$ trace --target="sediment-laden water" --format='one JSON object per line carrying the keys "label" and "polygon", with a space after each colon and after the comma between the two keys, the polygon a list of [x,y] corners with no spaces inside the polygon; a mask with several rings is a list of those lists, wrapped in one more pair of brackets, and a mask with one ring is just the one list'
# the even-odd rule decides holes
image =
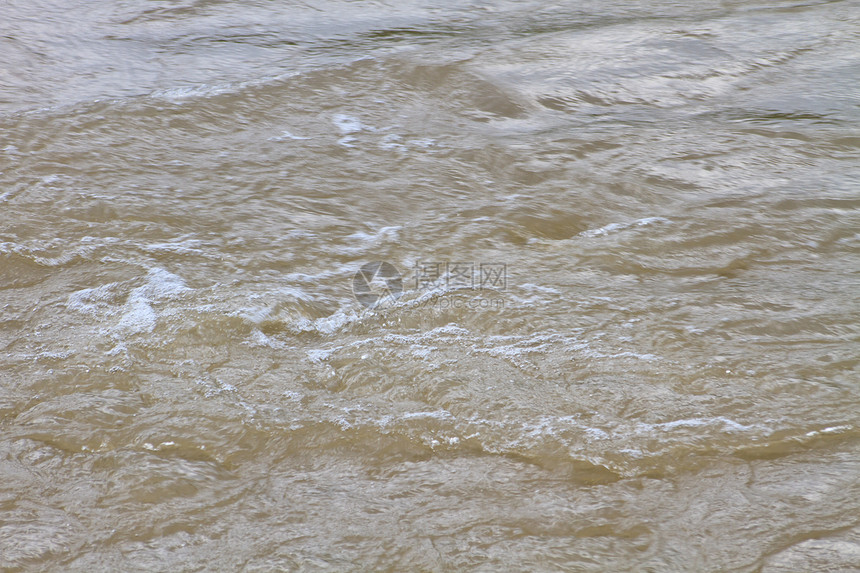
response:
{"label": "sediment-laden water", "polygon": [[860,571],[860,6],[852,1],[564,2],[410,2],[118,1],[83,3],[11,0],[0,5],[0,571],[744,571]]}

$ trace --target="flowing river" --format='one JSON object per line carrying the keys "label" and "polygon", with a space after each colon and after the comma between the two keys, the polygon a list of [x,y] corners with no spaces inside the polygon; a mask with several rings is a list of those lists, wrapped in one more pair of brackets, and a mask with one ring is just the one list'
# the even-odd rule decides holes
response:
{"label": "flowing river", "polygon": [[795,572],[860,571],[860,2],[807,0],[601,1],[478,0],[454,1],[4,0],[0,3],[0,571],[354,571]]}

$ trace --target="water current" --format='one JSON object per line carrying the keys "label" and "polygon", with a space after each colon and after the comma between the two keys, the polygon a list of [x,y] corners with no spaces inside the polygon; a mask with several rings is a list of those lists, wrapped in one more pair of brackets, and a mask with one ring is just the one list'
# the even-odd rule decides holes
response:
{"label": "water current", "polygon": [[3,0],[0,4],[0,571],[727,571],[776,573],[860,570],[860,3],[853,1],[705,0],[700,2],[484,0],[451,1]]}

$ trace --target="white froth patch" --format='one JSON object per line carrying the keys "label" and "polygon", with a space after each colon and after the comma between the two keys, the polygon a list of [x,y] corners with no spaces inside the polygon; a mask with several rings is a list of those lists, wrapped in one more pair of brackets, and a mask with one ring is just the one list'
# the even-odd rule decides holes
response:
{"label": "white froth patch", "polygon": [[414,334],[386,334],[383,338],[384,342],[391,343],[421,345],[428,340],[433,341],[439,340],[440,335],[446,337],[452,340],[459,340],[471,334],[468,330],[453,324],[449,324],[444,326],[438,327],[426,332],[422,332]]}
{"label": "white froth patch", "polygon": [[182,278],[163,269],[159,268],[153,268],[148,271],[146,284],[142,288],[146,289],[147,296],[157,299],[168,298],[185,292],[190,290],[185,284]]}
{"label": "white froth patch", "polygon": [[288,295],[298,300],[309,301],[313,300],[313,298],[309,293],[302,289],[297,287],[291,286],[285,286],[279,288],[273,292],[280,294]]}
{"label": "white froth patch", "polygon": [[177,447],[177,443],[173,441],[166,441],[159,444],[155,445],[149,442],[145,442],[142,447],[147,450],[152,451],[161,451],[168,448],[172,448]]}
{"label": "white froth patch", "polygon": [[407,151],[407,146],[400,142],[403,140],[402,136],[395,134],[391,134],[384,136],[379,145],[380,149],[391,150]]}
{"label": "white froth patch", "polygon": [[[284,280],[290,282],[301,282],[315,284],[321,281],[333,277],[347,275],[351,276],[355,269],[351,266],[344,265],[335,269],[323,271],[315,274],[301,273],[302,272],[288,273],[283,276]],[[287,292],[287,289],[291,289],[296,287],[284,287],[277,292]]]}
{"label": "white froth patch", "polygon": [[271,315],[271,310],[267,307],[253,307],[249,308],[241,309],[231,314],[256,325],[259,325]]}
{"label": "white froth patch", "polygon": [[377,243],[381,241],[395,241],[399,240],[399,235],[402,228],[401,226],[388,226],[379,228],[375,233],[367,233],[362,231],[358,231],[347,236],[346,239],[349,239],[366,243]]}
{"label": "white froth patch", "polygon": [[847,425],[842,425],[838,426],[834,426],[825,428],[820,430],[812,431],[806,433],[806,437],[813,437],[826,434],[836,434],[851,431],[853,428],[853,426]]}
{"label": "white froth patch", "polygon": [[250,342],[245,342],[245,344],[250,344],[251,346],[277,348],[275,349],[283,348],[285,345],[279,341],[274,340],[258,329],[254,329],[250,336]]}
{"label": "white froth patch", "polygon": [[126,354],[128,350],[125,344],[120,343],[115,345],[112,349],[106,352],[107,355],[112,356],[122,354]]}
{"label": "white froth patch", "polygon": [[413,412],[401,414],[399,418],[405,420],[418,419],[428,419],[449,420],[454,419],[451,413],[445,410],[438,410],[436,411]]}
{"label": "white froth patch", "polygon": [[437,146],[437,141],[428,138],[422,139],[417,139],[405,140],[402,135],[392,133],[383,137],[378,146],[383,150],[406,152],[411,148],[429,149]]}
{"label": "white froth patch", "polygon": [[436,140],[429,138],[420,139],[410,140],[408,144],[424,148],[432,147],[437,145]]}
{"label": "white froth patch", "polygon": [[153,308],[152,303],[177,296],[190,290],[185,284],[181,277],[160,268],[152,268],[148,272],[145,284],[133,290],[130,294],[123,309],[121,317],[114,330],[127,334],[146,332],[151,332],[154,328],[157,321],[157,314]]}
{"label": "white froth patch", "polygon": [[322,333],[330,334],[338,330],[345,325],[356,320],[358,316],[353,313],[346,314],[343,310],[339,310],[331,316],[317,319],[313,323],[314,329]]}
{"label": "white froth patch", "polygon": [[146,246],[147,251],[160,253],[167,252],[182,254],[202,254],[201,246],[203,246],[203,242],[195,239],[186,239],[180,238],[175,240],[162,243],[154,243]]}
{"label": "white froth patch", "polygon": [[365,129],[365,127],[359,119],[343,114],[337,114],[332,117],[332,122],[339,130],[342,134],[346,135],[359,132]]}
{"label": "white froth patch", "polygon": [[426,333],[431,336],[435,334],[443,334],[457,336],[464,336],[470,334],[469,330],[458,326],[452,323],[450,323],[444,326],[438,327]]}
{"label": "white froth patch", "polygon": [[117,330],[127,333],[151,332],[154,328],[157,320],[157,316],[149,301],[143,292],[144,287],[140,287],[132,292],[124,308],[123,314],[120,320],[116,326]]}
{"label": "white froth patch", "polygon": [[157,90],[151,93],[150,97],[164,100],[174,103],[182,103],[187,100],[192,99],[206,98],[239,92],[250,87],[261,86],[280,81],[293,77],[296,73],[286,73],[266,76],[252,80],[237,82],[230,82],[219,84],[201,84],[194,86],[184,86]]}
{"label": "white froth patch", "polygon": [[291,324],[293,330],[299,332],[316,332],[324,334],[331,334],[337,331],[346,325],[354,322],[360,319],[359,315],[352,311],[346,311],[342,308],[331,315],[313,320],[303,317],[294,320]]}
{"label": "white froth patch", "polygon": [[88,314],[95,314],[104,309],[116,296],[116,291],[117,283],[110,283],[99,287],[88,288],[77,291],[69,295],[66,302],[66,307],[71,310]]}
{"label": "white froth patch", "polygon": [[528,306],[543,305],[549,302],[557,300],[561,292],[555,288],[538,285],[531,283],[525,283],[517,286],[518,290],[523,291],[526,296],[518,296],[511,293],[506,294],[518,304],[524,306]]}
{"label": "white froth patch", "polygon": [[152,93],[153,97],[176,103],[193,98],[204,98],[229,93],[231,89],[229,86],[220,86],[203,85],[191,87],[181,87],[158,90]]}
{"label": "white froth patch", "polygon": [[[492,356],[517,357],[524,354],[537,353],[544,353],[551,349],[552,346],[559,343],[567,342],[566,338],[558,334],[549,334],[545,335],[536,335],[525,339],[517,337],[507,336],[491,336],[486,340],[490,343],[490,346],[479,348],[474,348],[476,352],[486,353]],[[512,340],[516,341],[512,344],[499,344],[503,342],[509,342]]]}
{"label": "white froth patch", "polygon": [[539,292],[551,294],[561,294],[561,292],[555,288],[538,285],[531,283],[524,283],[518,286],[525,290],[532,292]]}
{"label": "white froth patch", "polygon": [[437,350],[435,347],[416,344],[410,345],[410,351],[413,356],[417,358],[423,359],[427,359],[433,351]]}
{"label": "white froth patch", "polygon": [[617,353],[610,356],[610,357],[615,358],[621,358],[626,357],[635,358],[639,360],[651,361],[660,360],[659,356],[651,354],[644,354],[628,351]]}
{"label": "white froth patch", "polygon": [[693,428],[720,425],[726,430],[733,431],[747,431],[755,429],[755,426],[747,426],[721,416],[712,418],[695,418],[677,420],[669,422],[654,424],[641,423],[637,425],[637,432],[649,432],[655,430],[671,431],[680,428]]}
{"label": "white froth patch", "polygon": [[316,363],[320,363],[328,359],[333,353],[336,349],[309,349],[306,353],[310,361]]}
{"label": "white froth patch", "polygon": [[603,430],[598,428],[587,427],[583,430],[587,436],[592,439],[607,439],[611,436],[607,432]]}
{"label": "white froth patch", "polygon": [[625,223],[611,223],[600,228],[583,231],[580,236],[589,238],[603,236],[615,232],[637,227],[648,226],[663,223],[668,224],[672,221],[663,217],[648,217]]}
{"label": "white froth patch", "polygon": [[307,140],[311,138],[305,137],[295,135],[290,132],[285,130],[280,135],[272,137],[267,140],[277,142],[282,142],[290,140]]}

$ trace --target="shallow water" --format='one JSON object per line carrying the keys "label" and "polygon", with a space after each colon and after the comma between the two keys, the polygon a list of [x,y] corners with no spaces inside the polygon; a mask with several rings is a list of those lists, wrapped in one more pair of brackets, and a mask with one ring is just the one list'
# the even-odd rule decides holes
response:
{"label": "shallow water", "polygon": [[[0,569],[11,571],[280,571],[860,571],[860,193],[860,10],[857,2],[706,1],[689,8],[670,2],[341,2],[291,3],[213,1],[68,3],[13,0],[0,5]],[[398,275],[355,274],[371,261],[386,261]]]}

